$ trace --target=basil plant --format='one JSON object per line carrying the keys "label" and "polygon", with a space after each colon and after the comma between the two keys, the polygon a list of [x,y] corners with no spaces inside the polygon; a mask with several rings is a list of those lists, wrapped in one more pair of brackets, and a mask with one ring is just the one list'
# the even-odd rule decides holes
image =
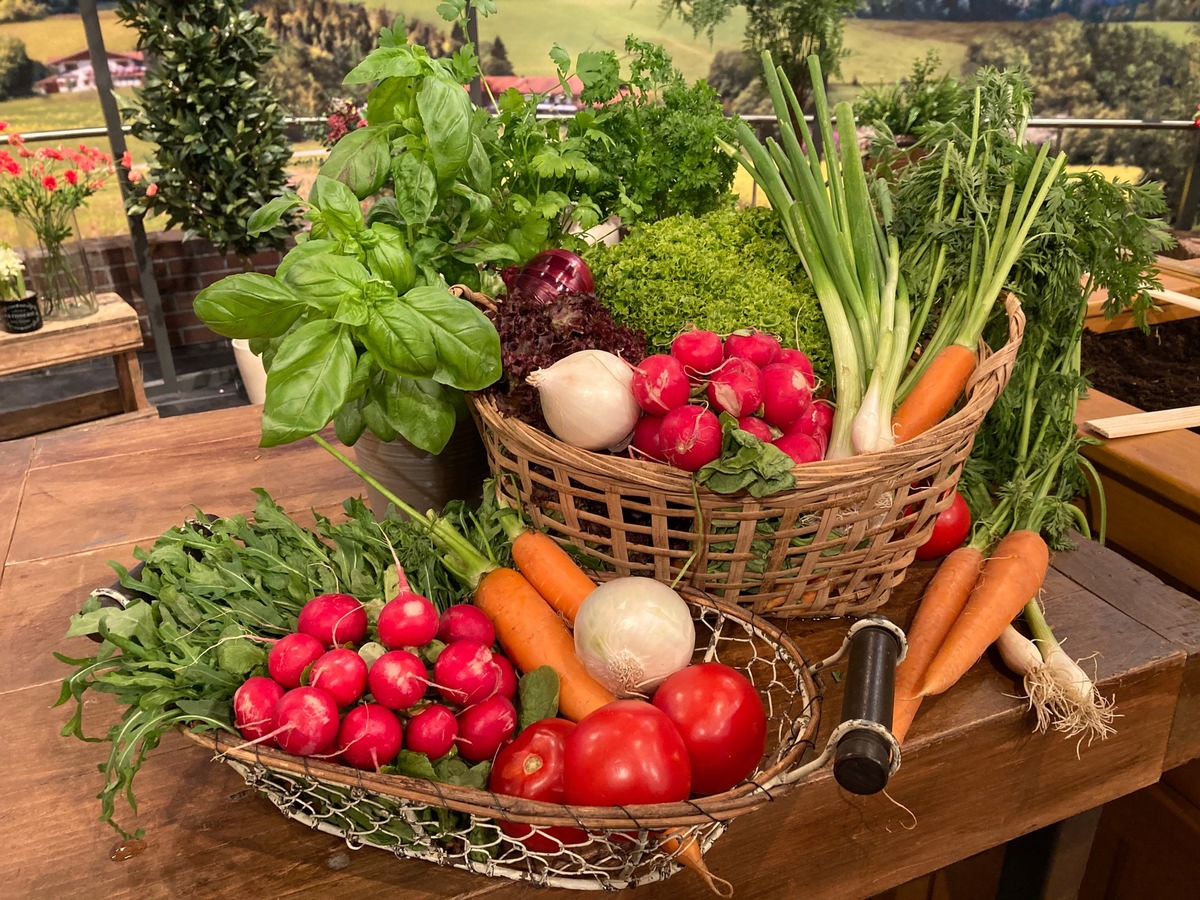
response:
{"label": "basil plant", "polygon": [[[268,372],[262,446],[280,445],[314,433],[332,421],[341,442],[352,445],[367,428],[385,442],[399,435],[432,454],[442,451],[464,409],[461,392],[484,389],[501,375],[499,338],[491,322],[469,301],[453,295],[447,285],[482,286],[480,264],[508,264],[532,254],[519,227],[493,212],[504,164],[495,148],[495,126],[486,112],[473,107],[463,86],[478,66],[472,54],[432,60],[423,47],[406,44],[403,29],[384,30],[382,44],[346,77],[347,83],[378,82],[368,97],[367,125],[348,134],[332,149],[306,201],[293,192],[268,202],[248,220],[249,233],[266,233],[299,207],[312,227],[283,259],[274,277],[250,272],[228,276],[201,292],[194,301],[197,315],[219,335],[251,340],[251,348],[262,356]],[[362,200],[372,200],[365,215]]]}

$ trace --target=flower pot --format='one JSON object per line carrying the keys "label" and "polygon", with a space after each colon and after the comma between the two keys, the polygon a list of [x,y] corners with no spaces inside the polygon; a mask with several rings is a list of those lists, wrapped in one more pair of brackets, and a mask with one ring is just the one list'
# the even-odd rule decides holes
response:
{"label": "flower pot", "polygon": [[232,345],[235,359],[241,379],[251,404],[261,405],[265,402],[266,382],[266,372],[261,358],[250,350],[248,340],[240,339],[232,339]]}
{"label": "flower pot", "polygon": [[3,326],[6,331],[13,333],[25,333],[39,330],[43,325],[43,320],[37,294],[32,291],[27,291],[25,297],[20,298],[0,300],[0,305],[3,311]]}
{"label": "flower pot", "polygon": [[[356,461],[368,472],[399,498],[421,511],[432,509],[440,512],[449,501],[459,499],[473,505],[481,501],[483,480],[489,475],[487,457],[476,426],[470,417],[462,416],[446,446],[440,454],[434,455],[416,447],[401,437],[389,442],[382,442],[369,431],[364,432],[354,446]],[[368,487],[368,503],[377,517],[386,515],[389,503],[374,487]]]}

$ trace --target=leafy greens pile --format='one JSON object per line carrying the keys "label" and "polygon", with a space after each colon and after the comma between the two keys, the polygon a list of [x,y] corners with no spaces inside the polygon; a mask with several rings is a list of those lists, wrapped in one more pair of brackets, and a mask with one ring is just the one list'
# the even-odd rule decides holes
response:
{"label": "leafy greens pile", "polygon": [[[462,600],[466,590],[448,575],[424,523],[392,518],[378,522],[360,499],[346,500],[344,522],[317,515],[315,530],[301,527],[259,489],[253,518],[199,516],[164,533],[148,551],[138,547],[134,555],[145,564],[135,576],[116,563],[121,591],[131,599],[124,608],[105,605],[95,593],[71,621],[67,637],[98,636],[101,641],[93,657],[55,656],[75,671],[65,679],[57,706],[73,701],[76,707],[61,734],[110,744],[108,758],[102,765],[101,818],[128,836],[113,820],[117,798],[123,794],[136,813],[132,782],[147,754],[173,726],[187,725],[198,731],[233,730],[231,700],[246,677],[265,672],[269,640],[293,632],[301,606],[318,593],[343,592],[381,605],[395,579],[391,543],[414,588],[442,608]],[[508,564],[507,545],[492,501],[472,510],[459,501],[448,505],[442,516],[494,562]],[[81,719],[87,691],[113,694],[126,711],[103,738],[86,737]],[[428,760],[403,758],[396,764],[407,774],[475,784],[481,773],[457,760],[430,770]]]}

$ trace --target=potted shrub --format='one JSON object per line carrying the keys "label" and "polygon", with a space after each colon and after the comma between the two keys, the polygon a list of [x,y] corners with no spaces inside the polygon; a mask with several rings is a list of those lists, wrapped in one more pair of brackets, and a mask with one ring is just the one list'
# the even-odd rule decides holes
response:
{"label": "potted shrub", "polygon": [[25,333],[40,329],[44,325],[36,293],[26,288],[24,276],[24,264],[20,256],[6,244],[0,243],[0,304],[3,310],[3,325],[5,330],[14,333]]}

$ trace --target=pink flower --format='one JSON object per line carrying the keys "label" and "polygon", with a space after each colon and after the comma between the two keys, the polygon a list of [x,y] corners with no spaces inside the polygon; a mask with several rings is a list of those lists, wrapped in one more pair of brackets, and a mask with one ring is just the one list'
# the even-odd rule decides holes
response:
{"label": "pink flower", "polygon": [[6,121],[0,121],[0,132],[7,130],[9,123]]}
{"label": "pink flower", "polygon": [[144,175],[139,171],[134,170],[129,172],[128,179],[130,183],[136,183],[141,181]]}
{"label": "pink flower", "polygon": [[64,156],[62,150],[57,148],[45,148],[38,152],[42,158],[60,161],[64,159]]}
{"label": "pink flower", "polygon": [[158,192],[158,187],[157,183],[151,183],[146,187],[145,193],[147,197],[154,197]]}
{"label": "pink flower", "polygon": [[64,171],[64,177],[68,184],[75,186],[78,182],[78,173],[72,169]]}
{"label": "pink flower", "polygon": [[42,180],[42,186],[49,191],[54,192],[58,187],[58,183],[56,178],[52,175],[46,175]]}
{"label": "pink flower", "polygon": [[133,164],[132,156],[130,151],[126,150],[122,156],[120,164],[127,169],[132,168]]}

